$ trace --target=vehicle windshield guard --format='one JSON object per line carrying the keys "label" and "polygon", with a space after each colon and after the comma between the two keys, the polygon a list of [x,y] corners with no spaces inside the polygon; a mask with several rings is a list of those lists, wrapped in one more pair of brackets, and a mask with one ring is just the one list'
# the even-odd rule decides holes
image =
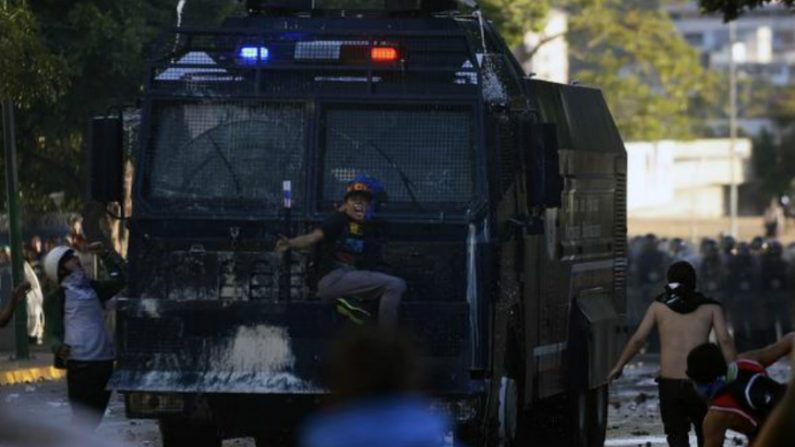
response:
{"label": "vehicle windshield guard", "polygon": [[[360,174],[376,177],[386,184],[389,201],[383,205],[384,212],[415,214],[463,213],[475,199],[477,126],[476,104],[480,101],[477,59],[471,52],[466,33],[454,20],[439,21],[429,28],[396,27],[387,34],[343,30],[341,21],[328,29],[306,19],[300,24],[317,28],[295,31],[298,23],[262,18],[268,25],[254,31],[232,27],[214,31],[178,30],[174,41],[167,43],[151,65],[143,140],[146,163],[141,184],[144,198],[158,209],[179,212],[250,212],[259,215],[277,215],[282,207],[282,181],[291,180],[294,207],[298,213],[330,210],[342,197],[345,183]],[[270,27],[292,27],[292,31],[274,31]],[[333,101],[334,96],[345,96],[345,101]],[[395,100],[395,94],[414,100]]]}
{"label": "vehicle windshield guard", "polygon": [[[160,203],[163,208],[201,212],[252,211],[258,214],[278,214],[283,204],[283,180],[291,181],[294,208],[301,212],[306,206],[307,194],[311,188],[306,177],[316,164],[319,177],[316,210],[331,210],[343,197],[347,183],[359,175],[378,178],[387,192],[380,209],[387,213],[463,213],[476,196],[474,113],[471,105],[323,104],[319,126],[309,126],[305,103],[300,102],[208,101],[160,100],[152,104],[147,173],[144,192],[149,201]],[[311,138],[307,138],[307,128],[319,128],[317,158],[307,162]]]}
{"label": "vehicle windshield guard", "polygon": [[427,14],[437,13],[445,11],[456,11],[458,3],[456,0],[247,0],[247,10],[253,13],[282,13],[286,12],[303,13],[310,11],[363,11],[395,13],[423,12]]}
{"label": "vehicle windshield guard", "polygon": [[384,104],[372,105],[335,105],[326,108],[323,115],[321,142],[322,172],[321,206],[334,203],[344,194],[344,183],[360,173],[377,178],[385,185],[388,199],[383,205],[383,211],[432,212],[445,211],[452,212],[465,210],[475,193],[473,118],[471,107],[461,106],[400,106]]}
{"label": "vehicle windshield guard", "polygon": [[283,181],[292,181],[294,196],[302,197],[305,170],[306,122],[303,104],[288,103],[222,102],[158,101],[153,105],[149,157],[150,168],[147,184],[147,196],[175,207],[217,209],[244,206],[267,209],[276,212],[281,205]]}

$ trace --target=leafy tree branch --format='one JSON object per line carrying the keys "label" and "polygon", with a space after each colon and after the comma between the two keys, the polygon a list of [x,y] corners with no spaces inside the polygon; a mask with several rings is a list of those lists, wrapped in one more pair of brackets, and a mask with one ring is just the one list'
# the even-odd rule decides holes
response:
{"label": "leafy tree branch", "polygon": [[764,6],[770,4],[777,3],[785,5],[788,8],[795,11],[795,0],[699,0],[701,10],[705,13],[722,13],[725,21],[727,22],[735,20],[741,15],[747,12]]}

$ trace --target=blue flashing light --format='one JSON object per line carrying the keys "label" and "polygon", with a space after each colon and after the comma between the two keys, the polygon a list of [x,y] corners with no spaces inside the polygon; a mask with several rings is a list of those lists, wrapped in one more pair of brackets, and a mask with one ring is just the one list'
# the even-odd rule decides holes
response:
{"label": "blue flashing light", "polygon": [[240,48],[239,55],[241,59],[245,62],[263,62],[268,60],[270,55],[269,49],[266,47],[247,46]]}

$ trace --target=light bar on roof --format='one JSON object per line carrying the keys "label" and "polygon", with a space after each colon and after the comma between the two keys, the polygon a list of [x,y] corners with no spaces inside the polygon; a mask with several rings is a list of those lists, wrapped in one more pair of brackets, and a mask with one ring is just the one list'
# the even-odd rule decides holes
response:
{"label": "light bar on roof", "polygon": [[371,50],[371,60],[374,62],[393,62],[397,61],[399,57],[397,49],[393,47],[372,47]]}
{"label": "light bar on roof", "polygon": [[244,46],[240,48],[238,53],[239,59],[244,63],[257,63],[266,62],[270,56],[270,52],[268,48],[263,46]]}

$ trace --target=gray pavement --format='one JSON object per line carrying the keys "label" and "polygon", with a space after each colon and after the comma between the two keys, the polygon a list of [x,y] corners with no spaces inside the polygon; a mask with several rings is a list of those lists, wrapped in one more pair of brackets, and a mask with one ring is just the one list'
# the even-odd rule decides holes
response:
{"label": "gray pavement", "polygon": [[[643,355],[627,366],[623,377],[614,382],[610,394],[610,405],[608,421],[608,434],[605,446],[629,446],[660,447],[667,446],[659,413],[659,398],[654,380],[659,371],[658,355]],[[783,361],[771,366],[768,370],[775,379],[785,383],[789,379],[790,369],[788,363]],[[729,432],[724,447],[740,447],[748,445],[746,438],[739,433]],[[695,436],[691,432],[691,445],[696,446]]]}
{"label": "gray pavement", "polygon": [[[638,446],[661,447],[666,445],[658,410],[658,397],[654,379],[658,370],[658,358],[653,355],[643,355],[627,367],[624,376],[615,382],[611,390],[607,446]],[[20,384],[0,387],[0,415],[13,415],[16,419],[33,422],[46,420],[50,425],[68,427],[70,422],[70,412],[66,396],[65,381],[61,379],[30,384]],[[97,431],[97,436],[108,441],[103,445],[152,447],[160,445],[160,437],[156,423],[148,420],[129,420],[124,417],[123,401],[119,395],[114,394],[109,408],[101,425]],[[790,373],[788,364],[782,362],[770,368],[771,373],[777,380],[786,381]],[[730,434],[724,446],[740,447],[747,445],[744,437],[738,434]],[[254,447],[254,442],[249,439],[226,440],[224,447]],[[13,445],[3,442],[0,428],[0,446]]]}
{"label": "gray pavement", "polygon": [[[30,384],[22,384],[0,387],[0,414],[11,414],[17,419],[32,421],[46,420],[54,426],[66,427],[70,425],[71,414],[66,397],[66,384],[64,379]],[[149,447],[160,446],[160,436],[156,422],[149,420],[129,420],[125,418],[123,401],[120,395],[114,393],[110,405],[100,426],[95,435],[102,440],[107,440],[108,445],[130,447]],[[255,447],[252,439],[234,439],[225,441],[224,447]],[[0,435],[0,447],[11,445],[4,442]]]}

